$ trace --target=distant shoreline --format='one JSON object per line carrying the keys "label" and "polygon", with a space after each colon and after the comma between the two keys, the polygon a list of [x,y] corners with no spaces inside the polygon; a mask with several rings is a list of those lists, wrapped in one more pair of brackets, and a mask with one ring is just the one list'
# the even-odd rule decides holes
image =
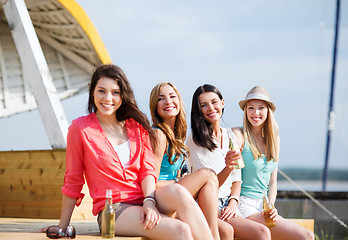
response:
{"label": "distant shoreline", "polygon": [[[313,168],[280,168],[282,171],[292,179],[296,181],[322,181],[323,177],[323,169]],[[348,181],[348,169],[329,169],[328,174],[328,181]],[[286,180],[284,177],[279,174],[278,175],[278,181],[285,180]]]}
{"label": "distant shoreline", "polygon": [[[301,186],[304,190],[309,191],[321,191],[322,189],[322,181],[316,180],[295,180],[296,183]],[[327,183],[326,187],[326,191],[331,192],[348,192],[348,181],[337,181],[329,180]],[[287,191],[299,191],[296,186],[290,183],[289,181],[285,180],[278,180],[278,190]]]}

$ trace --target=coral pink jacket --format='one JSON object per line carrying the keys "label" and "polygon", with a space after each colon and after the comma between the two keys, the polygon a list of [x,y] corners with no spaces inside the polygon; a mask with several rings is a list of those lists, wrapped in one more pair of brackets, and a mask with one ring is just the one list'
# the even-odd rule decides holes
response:
{"label": "coral pink jacket", "polygon": [[148,133],[139,123],[132,119],[126,120],[126,126],[129,138],[130,150],[130,159],[129,166],[123,167],[116,152],[111,144],[108,140],[96,117],[95,112],[91,114],[75,119],[69,128],[67,140],[66,159],[66,170],[62,192],[65,195],[77,199],[76,206],[80,205],[84,195],[81,191],[86,179],[93,202],[93,214],[96,215],[101,211],[105,204],[105,197],[106,189],[112,189],[113,193],[113,202],[125,202],[135,204],[141,204],[144,197],[141,187],[141,183],[145,176],[151,175],[156,179],[154,164],[154,157],[149,138]]}

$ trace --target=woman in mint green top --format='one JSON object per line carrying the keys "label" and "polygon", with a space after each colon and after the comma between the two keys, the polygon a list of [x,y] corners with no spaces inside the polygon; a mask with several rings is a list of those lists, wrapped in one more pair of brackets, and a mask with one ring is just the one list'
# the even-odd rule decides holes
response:
{"label": "woman in mint green top", "polygon": [[[186,117],[181,99],[179,93],[173,84],[165,82],[156,85],[151,92],[150,99],[150,108],[153,125],[156,130],[156,139],[153,144],[153,148],[155,156],[155,163],[156,173],[159,178],[155,188],[167,186],[176,182],[185,187],[197,202],[202,211],[202,215],[206,220],[210,228],[214,240],[226,239],[227,240],[233,239],[233,228],[228,224],[218,219],[218,180],[215,172],[207,168],[203,168],[180,179],[180,171],[178,167],[187,156],[187,148],[184,142],[186,138],[187,125],[186,121]],[[182,204],[187,205],[184,201]],[[201,226],[197,225],[198,229]]]}
{"label": "woman in mint green top", "polygon": [[[239,144],[243,149],[242,154],[245,166],[242,170],[242,178],[241,195],[238,207],[242,215],[248,219],[252,220],[265,225],[265,219],[263,215],[263,205],[262,192],[266,190],[269,199],[273,206],[276,200],[277,188],[277,174],[279,155],[279,147],[280,143],[277,124],[273,113],[276,109],[276,105],[271,100],[269,93],[263,87],[257,86],[248,91],[245,99],[239,102],[240,108],[244,111],[243,128],[234,128],[233,130],[237,138]],[[270,217],[277,224],[269,228],[272,239],[292,240],[297,239],[314,239],[314,233],[294,223],[279,216],[277,211],[274,207],[270,213]]]}
{"label": "woman in mint green top", "polygon": [[246,167],[242,168],[242,177],[241,196],[246,196],[248,197],[262,199],[262,192],[264,189],[267,193],[272,172],[277,168],[278,162],[271,161],[267,161],[267,158],[262,154],[258,159],[254,159],[253,154],[247,141],[244,141],[244,147],[242,153],[243,159],[245,163]]}

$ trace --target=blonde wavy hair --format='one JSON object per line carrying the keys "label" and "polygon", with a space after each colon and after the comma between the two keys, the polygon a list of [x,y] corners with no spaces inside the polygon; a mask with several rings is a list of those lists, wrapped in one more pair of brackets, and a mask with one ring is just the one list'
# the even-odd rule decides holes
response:
{"label": "blonde wavy hair", "polygon": [[[151,92],[150,97],[149,105],[150,107],[151,115],[153,126],[158,128],[162,130],[166,136],[167,140],[167,147],[169,143],[168,159],[170,164],[173,164],[182,154],[186,158],[188,153],[188,149],[184,142],[185,142],[187,129],[186,115],[184,109],[181,97],[176,87],[172,84],[168,82],[161,82],[154,87]],[[171,129],[158,114],[156,110],[157,108],[157,103],[159,95],[161,88],[166,85],[170,85],[176,93],[179,99],[180,105],[180,110],[176,118],[174,129],[173,132]],[[174,160],[172,161],[172,156],[175,156]]]}
{"label": "blonde wavy hair", "polygon": [[[262,136],[265,137],[266,143],[266,148],[267,152],[266,155],[267,161],[273,160],[276,163],[279,159],[279,152],[278,139],[279,129],[275,119],[274,114],[268,104],[267,105],[268,111],[267,118],[264,124],[262,131]],[[258,148],[255,140],[251,132],[252,125],[250,123],[247,118],[247,103],[244,107],[243,128],[243,133],[244,137],[250,146],[252,152],[255,160],[262,155]]]}

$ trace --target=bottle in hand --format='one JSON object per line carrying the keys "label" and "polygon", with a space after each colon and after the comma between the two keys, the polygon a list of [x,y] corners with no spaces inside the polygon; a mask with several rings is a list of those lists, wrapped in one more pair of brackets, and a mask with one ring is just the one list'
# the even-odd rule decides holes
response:
{"label": "bottle in hand", "polygon": [[115,212],[112,205],[112,190],[106,190],[106,199],[105,206],[102,212],[101,232],[102,239],[103,238],[113,238],[115,235]]}
{"label": "bottle in hand", "polygon": [[[240,149],[237,146],[236,140],[234,134],[233,134],[231,129],[228,129],[227,134],[228,132],[229,144],[229,149],[232,151],[236,151],[237,154],[240,153]],[[237,165],[235,165],[236,170],[237,169],[241,169],[245,167],[245,166],[244,162],[242,158],[239,158],[237,161]]]}
{"label": "bottle in hand", "polygon": [[263,211],[266,224],[266,226],[270,228],[270,227],[274,227],[276,224],[276,222],[272,221],[274,220],[270,218],[270,212],[274,207],[269,200],[268,196],[266,191],[263,191]]}

